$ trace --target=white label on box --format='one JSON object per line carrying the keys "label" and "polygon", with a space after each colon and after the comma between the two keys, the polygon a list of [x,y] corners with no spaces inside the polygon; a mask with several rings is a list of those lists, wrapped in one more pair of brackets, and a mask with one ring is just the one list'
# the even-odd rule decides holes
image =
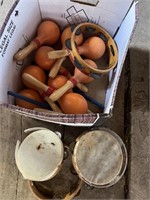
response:
{"label": "white label on box", "polygon": [[16,25],[13,19],[11,19],[8,24],[6,29],[3,35],[0,40],[0,57],[4,58],[10,42],[11,41],[11,37],[12,38],[16,28]]}

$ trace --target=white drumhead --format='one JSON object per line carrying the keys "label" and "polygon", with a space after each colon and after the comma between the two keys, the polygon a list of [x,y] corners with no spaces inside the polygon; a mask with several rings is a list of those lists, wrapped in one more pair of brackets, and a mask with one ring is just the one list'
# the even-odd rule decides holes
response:
{"label": "white drumhead", "polygon": [[[126,161],[124,164],[124,155],[122,149],[122,140],[115,133],[111,134],[113,133],[107,129],[103,128],[100,128],[102,129],[90,131],[84,134],[77,139],[77,142],[75,146],[72,159],[74,167],[78,174],[80,178],[86,182],[88,184],[95,187],[107,187],[114,184],[114,183],[120,179],[120,172],[124,172],[124,170],[122,171],[123,166],[123,164],[125,169],[126,165]],[[113,136],[116,135],[115,137]],[[119,140],[116,139],[118,138]],[[123,148],[125,147],[124,145]],[[126,154],[126,149],[125,152]]]}
{"label": "white drumhead", "polygon": [[64,153],[62,141],[60,139],[55,133],[49,130],[46,130],[42,129],[44,130],[39,130],[34,132],[27,136],[23,142],[21,144],[17,152],[16,153],[16,163],[19,170],[22,174],[24,178],[35,181],[41,181],[46,180],[53,177],[58,170],[62,162]]}

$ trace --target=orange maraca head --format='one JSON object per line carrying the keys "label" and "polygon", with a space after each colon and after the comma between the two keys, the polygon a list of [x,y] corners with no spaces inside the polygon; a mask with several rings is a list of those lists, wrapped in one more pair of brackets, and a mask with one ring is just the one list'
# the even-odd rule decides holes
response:
{"label": "orange maraca head", "polygon": [[34,56],[36,64],[40,67],[44,69],[45,70],[50,70],[51,68],[54,64],[56,60],[57,59],[49,59],[48,56],[48,52],[53,51],[55,50],[51,47],[47,46],[41,46],[41,47],[37,49]]}
{"label": "orange maraca head", "polygon": [[[47,85],[56,89],[58,89],[62,87],[64,85],[65,85],[68,80],[68,78],[63,75],[57,75],[56,77],[52,79],[53,78],[49,78],[47,84]],[[68,91],[66,92],[71,92],[72,90],[71,89]]]}
{"label": "orange maraca head", "polygon": [[[21,74],[26,73],[32,76],[41,82],[45,84],[47,79],[47,77],[43,69],[39,67],[36,65],[30,65],[26,67],[25,67],[22,72],[23,73]],[[23,79],[22,80],[25,86],[32,89],[36,89],[34,85],[30,84]]]}
{"label": "orange maraca head", "polygon": [[52,79],[50,77],[48,80],[47,85],[56,88],[54,89],[58,89],[64,85],[67,81],[68,80],[65,76],[61,75],[57,75],[56,77]]}
{"label": "orange maraca head", "polygon": [[[31,89],[24,89],[20,91],[19,94],[25,97],[29,98],[38,102],[44,103],[42,102],[44,102],[40,95],[35,90]],[[15,104],[18,106],[29,109],[33,110],[34,108],[41,107],[39,106],[34,104],[18,98],[16,98]]]}
{"label": "orange maraca head", "polygon": [[87,58],[93,60],[99,59],[100,58],[104,55],[106,48],[105,42],[99,37],[95,36],[91,36],[93,37],[89,37],[86,41],[85,39],[85,42],[82,44],[83,45],[78,47],[78,51],[80,55],[84,55]]}
{"label": "orange maraca head", "polygon": [[60,30],[58,24],[50,20],[48,20],[41,22],[41,23],[38,28],[37,33],[37,37],[38,41],[42,44],[51,45],[55,44],[58,40],[60,36]]}
{"label": "orange maraca head", "polygon": [[[74,26],[70,26],[66,28],[65,28],[63,32],[62,33],[61,38],[61,42],[64,47],[65,45],[66,40],[71,38],[71,35],[75,27]],[[76,30],[74,41],[75,39],[75,41],[77,45],[81,45],[81,44],[83,41],[83,35],[81,31],[80,32],[80,28],[77,32]]]}
{"label": "orange maraca head", "polygon": [[67,114],[84,114],[88,112],[88,106],[87,102],[83,96],[77,93],[69,92],[71,93],[66,93],[58,100],[61,108],[64,113]]}
{"label": "orange maraca head", "polygon": [[[81,71],[76,67],[75,66],[74,73],[74,74],[80,78],[82,83],[89,83],[93,81],[95,79],[91,77],[87,74],[86,74]],[[95,68],[97,68],[97,66],[95,62],[89,59],[85,59],[83,60],[91,66]]]}

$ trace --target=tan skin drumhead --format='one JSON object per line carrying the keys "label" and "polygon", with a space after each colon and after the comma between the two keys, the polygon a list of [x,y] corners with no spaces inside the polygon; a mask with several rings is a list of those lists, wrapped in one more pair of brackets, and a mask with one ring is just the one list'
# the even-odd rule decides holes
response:
{"label": "tan skin drumhead", "polygon": [[103,129],[99,130],[93,130],[86,133],[79,137],[75,146],[72,159],[74,167],[80,178],[88,184],[95,187],[102,187],[100,188],[106,187],[112,185],[117,181],[120,179],[120,173],[122,169],[122,167],[124,163],[124,159],[122,150],[121,145],[113,135],[106,131],[106,129]]}
{"label": "tan skin drumhead", "polygon": [[25,178],[30,180],[37,181],[42,181],[47,180],[55,176],[61,165],[62,164],[64,152],[63,145],[59,137],[53,132],[49,130],[43,130],[45,129],[41,130],[35,131],[34,132],[27,136],[21,144],[16,154],[16,163],[19,170]]}

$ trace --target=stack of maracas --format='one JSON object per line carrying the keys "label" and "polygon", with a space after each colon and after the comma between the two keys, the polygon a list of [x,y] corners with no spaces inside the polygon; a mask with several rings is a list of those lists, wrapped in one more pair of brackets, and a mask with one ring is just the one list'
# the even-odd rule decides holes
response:
{"label": "stack of maracas", "polygon": [[[62,51],[55,50],[54,44],[59,44],[59,40],[61,40],[62,50],[66,50],[66,42],[71,36],[73,29],[74,28],[70,26],[64,29],[61,35],[60,29],[57,23],[49,20],[50,21],[43,21],[39,26],[37,32],[37,37],[31,41],[29,45],[14,55],[14,59],[18,61],[25,59],[34,49],[34,65],[25,66],[22,72],[22,80],[25,88],[19,92],[20,96],[24,96],[37,102],[47,102],[52,110],[56,112],[61,112],[67,114],[83,114],[88,112],[88,105],[86,99],[80,94],[72,92],[72,88],[76,86],[84,92],[88,92],[88,88],[84,84],[89,83],[94,80],[94,79],[87,74],[83,73],[78,69],[74,66],[74,75],[72,75],[65,63],[65,69],[62,65],[66,58],[66,55],[62,55]],[[99,59],[105,52],[105,44],[101,38],[94,36],[84,40],[82,33],[79,30],[76,34],[75,39],[79,54],[84,56],[84,60],[93,67],[95,68],[97,67],[94,61],[95,59]],[[20,98],[16,98],[16,105],[26,108],[30,109],[34,109],[40,106],[33,104],[35,103],[28,102]],[[50,59],[50,52],[52,56]]]}

